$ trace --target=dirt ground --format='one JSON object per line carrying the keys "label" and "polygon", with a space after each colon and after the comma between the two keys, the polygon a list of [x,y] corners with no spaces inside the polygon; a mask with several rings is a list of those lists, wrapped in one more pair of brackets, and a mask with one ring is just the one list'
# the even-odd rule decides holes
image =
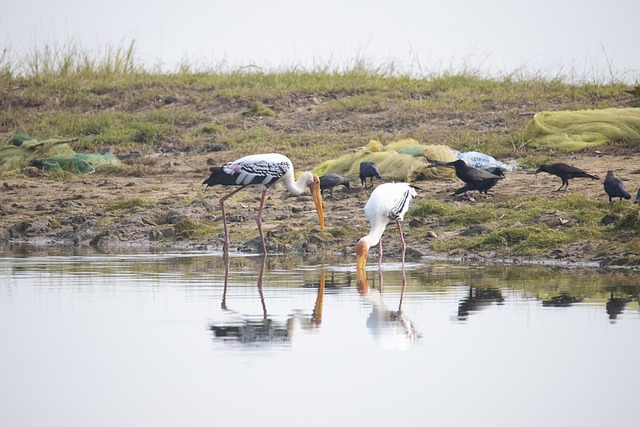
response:
{"label": "dirt ground", "polygon": [[[223,239],[219,198],[228,190],[221,187],[206,188],[200,184],[207,177],[209,164],[220,164],[230,160],[223,151],[202,155],[177,154],[156,155],[155,172],[143,177],[131,177],[91,175],[69,180],[55,180],[42,176],[28,177],[3,181],[0,185],[0,242],[20,242],[44,244],[89,245],[99,248],[130,246],[171,247],[216,251],[222,248]],[[369,231],[363,208],[372,188],[362,188],[359,182],[352,179],[350,192],[339,186],[334,192],[334,198],[325,191],[324,204],[326,222],[325,233],[320,232],[317,218],[310,195],[284,198],[285,188],[279,183],[270,189],[264,215],[264,226],[269,252],[323,253],[353,257],[356,240]],[[571,193],[578,193],[600,200],[607,200],[602,183],[607,170],[612,170],[622,179],[633,198],[620,203],[633,203],[640,184],[640,156],[632,148],[615,146],[564,156],[564,161],[599,176],[601,180],[573,179],[566,192],[555,192],[561,183],[558,177],[542,173],[537,175],[524,171],[511,173],[492,190],[493,195],[485,196],[472,192],[470,197],[451,196],[463,184],[458,180],[419,182],[417,202],[424,199],[434,199],[456,204],[506,200],[531,195],[559,198]],[[437,223],[404,222],[409,258],[428,256],[521,262],[554,262],[565,265],[595,262],[616,254],[604,254],[588,242],[564,248],[555,248],[534,259],[525,260],[497,252],[482,253],[457,250],[447,254],[436,253],[431,249],[432,239],[446,239],[452,232]],[[243,190],[226,203],[231,233],[231,249],[255,253],[259,249],[255,220],[259,198],[259,190]],[[386,257],[398,256],[398,239],[395,227],[389,226],[384,239]],[[144,203],[124,209],[107,209],[110,204],[139,198]]]}

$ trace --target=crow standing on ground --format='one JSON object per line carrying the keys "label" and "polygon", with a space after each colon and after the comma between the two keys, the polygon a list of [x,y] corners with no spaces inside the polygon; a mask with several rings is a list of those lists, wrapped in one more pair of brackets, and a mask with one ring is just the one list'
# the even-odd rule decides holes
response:
{"label": "crow standing on ground", "polygon": [[456,176],[460,179],[465,182],[466,185],[457,190],[454,195],[460,194],[470,190],[476,190],[487,195],[488,190],[495,186],[499,180],[504,179],[504,174],[500,168],[496,168],[490,173],[481,169],[478,169],[467,165],[465,161],[460,159],[444,164],[447,166],[454,167],[456,171]]}
{"label": "crow standing on ground", "polygon": [[540,172],[545,172],[560,177],[562,181],[562,185],[555,191],[560,191],[564,186],[567,190],[569,184],[569,180],[575,178],[584,178],[599,179],[598,177],[590,174],[579,168],[563,163],[548,163],[540,166],[535,172],[536,176]]}
{"label": "crow standing on ground", "polygon": [[612,203],[612,198],[617,197],[621,199],[630,199],[631,195],[627,192],[622,181],[614,176],[613,171],[609,170],[604,181],[604,189],[607,194],[609,198],[609,202]]}
{"label": "crow standing on ground", "polygon": [[625,90],[624,92],[632,94],[636,96],[640,97],[640,84],[637,85],[633,87],[635,88],[629,90]]}
{"label": "crow standing on ground", "polygon": [[372,183],[374,177],[380,179],[382,178],[380,174],[379,170],[377,166],[374,162],[360,162],[360,170],[359,177],[363,186],[366,187],[366,178],[370,178],[371,184],[373,187],[373,181]]}
{"label": "crow standing on ground", "polygon": [[331,173],[320,177],[320,184],[321,194],[325,190],[329,190],[331,196],[333,197],[332,191],[335,186],[342,185],[350,191],[350,184],[348,179],[342,176],[335,174]]}

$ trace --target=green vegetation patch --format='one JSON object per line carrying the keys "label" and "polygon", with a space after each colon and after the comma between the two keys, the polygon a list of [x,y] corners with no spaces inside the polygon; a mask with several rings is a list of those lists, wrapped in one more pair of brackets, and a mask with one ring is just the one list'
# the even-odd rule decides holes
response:
{"label": "green vegetation patch", "polygon": [[[455,235],[446,239],[433,241],[432,248],[438,251],[448,251],[455,248],[478,249],[494,249],[517,255],[530,255],[567,243],[582,241],[593,241],[623,230],[637,230],[640,226],[640,219],[637,208],[617,204],[612,206],[607,203],[593,200],[580,195],[567,195],[561,199],[551,200],[540,197],[523,198],[504,202],[487,202],[474,205],[460,204],[449,204],[432,200],[424,200],[414,206],[407,214],[407,218],[425,218],[447,231],[456,231]],[[622,218],[614,228],[601,226],[600,221],[605,215],[620,210]],[[466,233],[465,229],[476,224],[487,224],[491,229],[478,233]]]}

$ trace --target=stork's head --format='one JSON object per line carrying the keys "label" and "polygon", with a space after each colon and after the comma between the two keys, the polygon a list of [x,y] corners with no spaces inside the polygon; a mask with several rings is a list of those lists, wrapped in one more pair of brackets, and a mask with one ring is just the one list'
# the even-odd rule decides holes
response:
{"label": "stork's head", "polygon": [[323,213],[322,198],[320,184],[320,180],[318,176],[313,173],[310,180],[308,186],[312,195],[315,206],[318,214],[321,230],[324,231],[324,218]]}

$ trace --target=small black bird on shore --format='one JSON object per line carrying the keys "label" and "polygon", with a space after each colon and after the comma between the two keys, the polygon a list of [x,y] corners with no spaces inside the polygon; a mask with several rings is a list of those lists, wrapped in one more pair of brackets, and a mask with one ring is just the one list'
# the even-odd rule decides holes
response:
{"label": "small black bird on shore", "polygon": [[321,194],[325,190],[329,190],[330,196],[334,197],[333,196],[332,191],[337,185],[342,185],[348,189],[346,190],[350,190],[350,184],[348,179],[340,175],[331,173],[320,177],[320,184]]}
{"label": "small black bird on shore", "polygon": [[465,161],[460,159],[455,161],[444,164],[450,167],[454,167],[456,171],[456,176],[463,181],[466,185],[457,190],[454,194],[455,195],[461,194],[471,190],[476,190],[487,195],[488,190],[497,184],[498,181],[505,178],[504,174],[500,168],[494,168],[493,173],[467,165]]}
{"label": "small black bird on shore", "polygon": [[363,186],[366,188],[366,178],[370,178],[371,184],[373,187],[373,178],[383,179],[377,166],[374,162],[360,162],[360,170],[359,177]]}
{"label": "small black bird on shore", "polygon": [[607,194],[609,198],[609,202],[612,203],[612,198],[617,197],[621,200],[623,199],[630,199],[631,195],[627,192],[622,181],[613,175],[613,171],[609,170],[604,181],[604,189]]}
{"label": "small black bird on shore", "polygon": [[633,87],[635,88],[629,90],[625,90],[624,92],[629,93],[636,96],[640,97],[640,84],[637,85]]}
{"label": "small black bird on shore", "polygon": [[579,168],[563,163],[548,163],[540,166],[535,172],[536,176],[540,172],[545,172],[560,177],[562,181],[562,185],[555,191],[560,191],[564,186],[565,192],[568,187],[570,179],[577,178],[583,178],[600,179],[596,176],[590,174]]}

